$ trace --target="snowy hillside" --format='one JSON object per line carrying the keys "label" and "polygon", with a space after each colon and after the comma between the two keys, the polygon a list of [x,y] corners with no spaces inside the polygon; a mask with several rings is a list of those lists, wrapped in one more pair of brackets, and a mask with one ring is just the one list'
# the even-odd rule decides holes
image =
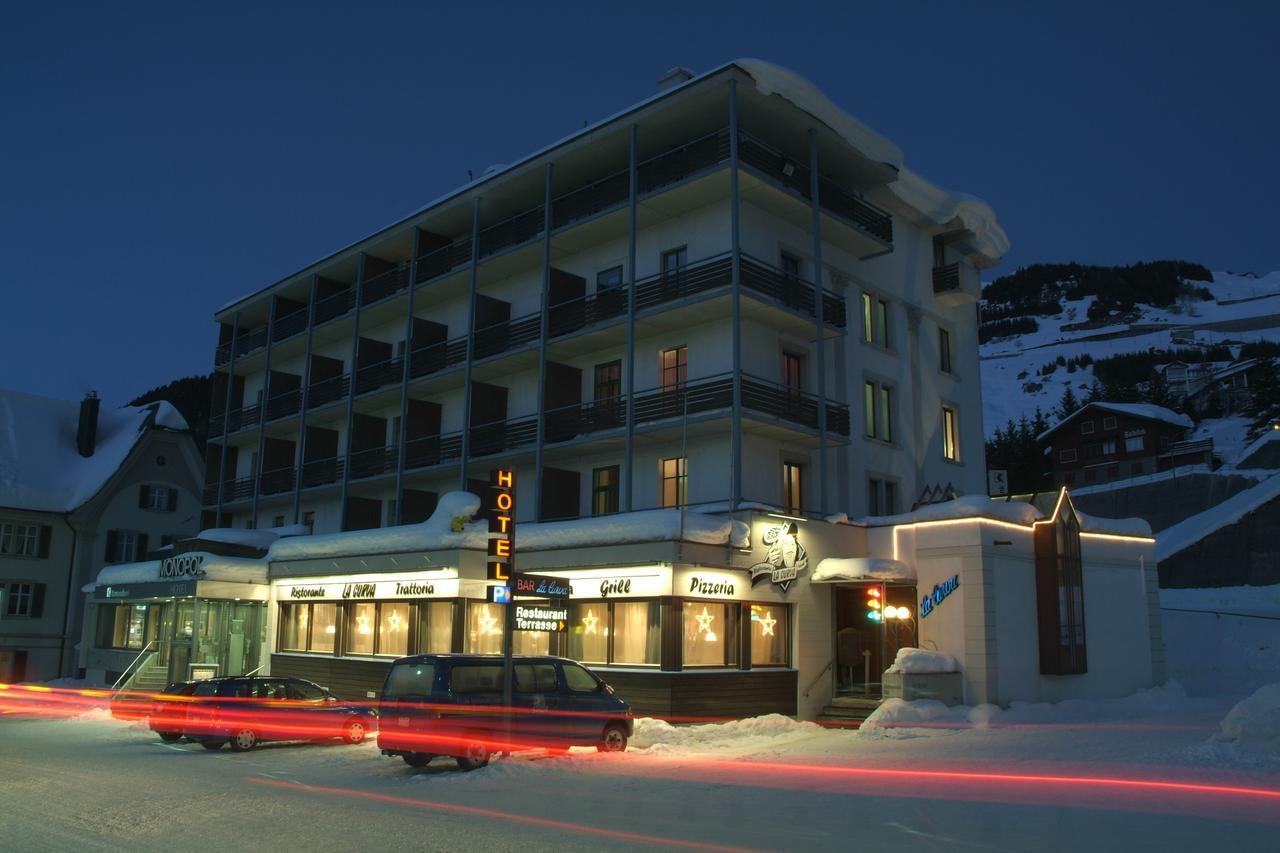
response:
{"label": "snowy hillside", "polygon": [[[1037,405],[1050,419],[1068,385],[1082,398],[1094,381],[1092,364],[1069,364],[1083,357],[1094,360],[1152,349],[1184,349],[1226,344],[1237,355],[1239,345],[1259,340],[1280,342],[1280,271],[1261,276],[1216,272],[1207,287],[1214,299],[1185,298],[1163,309],[1139,304],[1136,316],[1131,313],[1112,322],[1088,320],[1089,309],[1097,297],[1061,300],[1062,311],[1056,315],[1035,317],[1039,330],[990,340],[981,345],[985,429],[988,437],[1011,420],[1033,416]],[[1230,419],[1233,424],[1204,423],[1203,428],[1216,431],[1217,445],[1243,442],[1242,420]],[[1060,359],[1065,362],[1045,376],[1039,372]]]}

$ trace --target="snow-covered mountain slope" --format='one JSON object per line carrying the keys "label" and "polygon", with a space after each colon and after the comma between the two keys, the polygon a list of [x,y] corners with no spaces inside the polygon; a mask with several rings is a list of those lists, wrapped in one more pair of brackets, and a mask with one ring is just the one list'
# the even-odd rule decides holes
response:
{"label": "snow-covered mountain slope", "polygon": [[1126,317],[1124,322],[1109,324],[1088,323],[1088,310],[1096,297],[1062,301],[1063,312],[1049,317],[1037,317],[1038,331],[991,340],[980,347],[984,405],[984,425],[988,436],[1024,415],[1031,419],[1037,406],[1050,418],[1069,384],[1081,398],[1095,381],[1091,366],[1060,366],[1049,375],[1038,375],[1039,369],[1061,357],[1068,361],[1086,355],[1094,360],[1152,349],[1204,347],[1221,344],[1231,345],[1263,340],[1280,342],[1280,270],[1263,276],[1214,272],[1213,282],[1206,284],[1214,300],[1187,299],[1163,309],[1141,304],[1138,317]]}

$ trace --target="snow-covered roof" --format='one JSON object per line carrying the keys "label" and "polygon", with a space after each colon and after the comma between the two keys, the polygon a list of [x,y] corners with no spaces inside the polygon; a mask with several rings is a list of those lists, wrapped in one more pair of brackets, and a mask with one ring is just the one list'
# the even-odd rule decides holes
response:
{"label": "snow-covered roof", "polygon": [[0,506],[50,512],[71,512],[96,495],[121,465],[148,428],[187,430],[189,425],[169,402],[158,402],[139,407],[109,408],[103,405],[98,414],[96,441],[93,456],[81,457],[76,442],[80,410],[80,403],[0,389]]}
{"label": "snow-covered roof", "polygon": [[1280,495],[1280,473],[1266,479],[1255,485],[1200,513],[1193,515],[1174,525],[1161,531],[1157,539],[1155,555],[1158,561],[1163,561],[1201,540],[1216,531],[1239,520]]}
{"label": "snow-covered roof", "polygon": [[[613,514],[608,516],[563,521],[519,524],[516,534],[518,548],[525,551],[657,541],[679,541],[745,547],[749,544],[749,527],[744,523],[727,517],[670,509]],[[278,539],[271,544],[266,558],[272,562],[376,554],[486,548],[489,533],[486,521],[468,523],[455,530],[454,519],[470,519],[480,508],[480,499],[469,492],[450,492],[441,497],[433,516],[421,523],[387,528]]]}
{"label": "snow-covered roof", "polygon": [[916,576],[914,569],[900,560],[864,557],[854,558],[828,558],[821,559],[809,580],[816,583],[842,581],[877,580],[914,580]]}
{"label": "snow-covered roof", "polygon": [[1133,536],[1148,537],[1152,535],[1152,529],[1149,523],[1145,519],[1137,517],[1123,518],[1114,518],[1091,516],[1076,509],[1075,512],[1081,532],[1097,532]]}
{"label": "snow-covered roof", "polygon": [[[957,223],[974,234],[973,247],[994,264],[1008,251],[1010,244],[991,207],[976,197],[942,189],[905,167],[901,149],[845,112],[809,81],[792,71],[758,59],[740,58],[717,67],[677,85],[665,89],[508,164],[494,164],[471,181],[430,201],[397,222],[378,230],[306,266],[303,271],[337,257],[372,238],[399,226],[433,208],[460,197],[483,184],[497,180],[566,144],[590,135],[625,116],[681,90],[694,86],[735,66],[753,78],[760,94],[767,96],[775,94],[822,122],[870,161],[887,165],[897,172],[897,180],[889,184],[889,189],[904,203],[935,224]],[[294,273],[272,285],[231,300],[214,311],[216,315],[262,292],[294,278],[299,273]]]}
{"label": "snow-covered roof", "polygon": [[889,516],[871,516],[860,519],[860,523],[873,527],[902,525],[928,521],[973,517],[982,517],[1029,525],[1041,517],[1041,513],[1032,504],[1021,501],[994,500],[986,495],[975,494],[964,496],[948,501],[924,505],[910,512]]}
{"label": "snow-covered roof", "polygon": [[1159,421],[1187,429],[1194,428],[1194,423],[1187,415],[1175,412],[1167,408],[1151,404],[1131,403],[1117,403],[1096,401],[1083,406],[1047,429],[1037,437],[1037,441],[1042,441],[1066,424],[1087,410],[1093,408],[1145,419]]}
{"label": "snow-covered roof", "polygon": [[212,528],[201,531],[192,538],[209,542],[219,542],[236,545],[241,545],[266,550],[278,539],[286,537],[308,535],[309,529],[306,525],[298,524],[273,528],[257,529],[223,528]]}
{"label": "snow-covered roof", "polygon": [[[267,562],[263,559],[238,558],[216,555],[205,552],[189,552],[181,557],[200,557],[199,571],[196,576],[201,580],[263,584],[267,583]],[[157,582],[162,580],[160,573],[161,559],[131,563],[108,565],[99,571],[96,582],[85,586],[82,591],[92,592],[95,586],[102,586]]]}

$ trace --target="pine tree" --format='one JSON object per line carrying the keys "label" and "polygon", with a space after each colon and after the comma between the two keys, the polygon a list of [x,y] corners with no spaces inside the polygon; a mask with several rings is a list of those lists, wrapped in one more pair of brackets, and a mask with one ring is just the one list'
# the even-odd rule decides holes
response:
{"label": "pine tree", "polygon": [[1064,420],[1080,408],[1080,404],[1069,382],[1065,388],[1062,396],[1060,399],[1056,413],[1060,420]]}

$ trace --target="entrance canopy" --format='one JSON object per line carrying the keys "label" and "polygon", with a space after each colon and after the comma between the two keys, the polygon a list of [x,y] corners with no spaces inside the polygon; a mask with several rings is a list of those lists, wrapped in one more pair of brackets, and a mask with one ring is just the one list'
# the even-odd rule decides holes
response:
{"label": "entrance canopy", "polygon": [[915,570],[900,560],[868,557],[846,558],[836,558],[828,557],[819,562],[810,579],[810,583],[831,583],[865,581],[895,581],[914,582],[916,578]]}
{"label": "entrance canopy", "polygon": [[266,601],[268,597],[266,561],[229,557],[203,552],[190,552],[163,559],[107,566],[100,571],[96,582],[83,588],[98,600],[155,598],[193,596],[212,598],[232,598]]}

